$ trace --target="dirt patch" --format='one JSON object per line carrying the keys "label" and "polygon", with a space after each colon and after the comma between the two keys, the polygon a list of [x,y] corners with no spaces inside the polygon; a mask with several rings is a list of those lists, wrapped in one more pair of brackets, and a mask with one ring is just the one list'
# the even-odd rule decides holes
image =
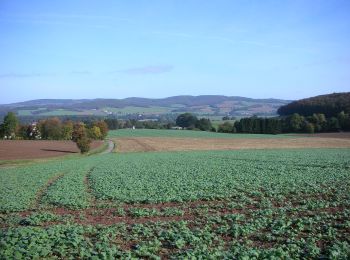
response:
{"label": "dirt patch", "polygon": [[120,151],[125,152],[123,151],[132,152],[142,152],[153,151],[157,151],[157,149],[146,143],[143,139],[146,139],[144,138],[123,138],[119,143],[119,139],[117,142],[117,150]]}
{"label": "dirt patch", "polygon": [[296,134],[296,136],[314,137],[327,138],[332,138],[349,139],[350,141],[350,132],[339,132],[337,133],[324,133],[306,134]]}
{"label": "dirt patch", "polygon": [[[71,141],[57,141],[39,140],[35,141],[31,140],[0,140],[0,160],[17,160],[28,159],[47,158],[61,156],[71,154],[80,153],[75,143]],[[91,145],[91,149],[95,149],[103,145],[103,141],[93,141]]]}
{"label": "dirt patch", "polygon": [[117,143],[117,151],[122,152],[138,152],[161,151],[182,151],[205,150],[226,150],[249,149],[267,149],[290,148],[350,148],[350,139],[340,138],[319,137],[307,138],[309,137],[289,138],[263,139],[212,139],[190,138],[176,138],[154,137],[134,137],[136,138],[117,139],[113,140]]}

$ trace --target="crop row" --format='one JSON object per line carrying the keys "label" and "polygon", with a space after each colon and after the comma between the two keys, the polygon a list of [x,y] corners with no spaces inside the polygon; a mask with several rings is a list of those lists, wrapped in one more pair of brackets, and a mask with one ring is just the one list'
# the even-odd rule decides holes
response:
{"label": "crop row", "polygon": [[69,216],[62,217],[49,214],[38,215],[37,213],[25,218],[24,227],[10,228],[0,231],[0,258],[6,259],[19,258],[97,258],[101,259],[116,258],[148,258],[159,259],[162,255],[172,259],[187,258],[224,258],[228,259],[245,258],[264,259],[268,258],[283,259],[347,259],[350,255],[350,210],[345,210],[338,212],[319,212],[310,216],[300,216],[292,219],[284,209],[277,209],[249,211],[249,214],[210,214],[203,212],[193,219],[188,221],[166,222],[149,222],[141,224],[130,224],[121,223],[110,226],[97,225],[93,226],[88,225],[84,226],[71,223],[44,227],[36,227],[40,222],[51,221],[69,221]]}
{"label": "crop row", "polygon": [[48,164],[31,166],[28,167],[14,168],[0,170],[0,181],[1,185],[0,192],[0,211],[15,211],[24,210],[35,206],[34,204],[37,199],[40,189],[44,188],[49,181],[56,176],[59,176],[66,168],[59,164]]}
{"label": "crop row", "polygon": [[350,172],[350,150],[319,150],[312,150],[238,151],[226,151],[162,153],[149,153],[110,155],[105,157],[105,161],[95,167],[90,176],[91,186],[96,197],[101,200],[113,200],[130,203],[138,202],[147,203],[153,203],[174,201],[176,202],[200,200],[208,200],[239,196],[243,193],[260,198],[275,198],[281,200],[302,194],[306,196],[331,193],[341,196],[347,196],[350,186],[349,176]]}

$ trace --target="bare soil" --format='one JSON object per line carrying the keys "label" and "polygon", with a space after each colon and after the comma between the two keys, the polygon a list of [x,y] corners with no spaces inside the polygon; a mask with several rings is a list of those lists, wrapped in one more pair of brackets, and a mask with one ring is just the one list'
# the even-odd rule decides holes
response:
{"label": "bare soil", "polygon": [[350,138],[341,138],[327,137],[321,136],[323,137],[306,137],[266,139],[250,139],[246,138],[242,139],[212,139],[190,138],[178,138],[156,137],[139,137],[131,138],[115,139],[117,146],[116,150],[120,152],[138,152],[161,151],[182,151],[205,150],[226,150],[249,149],[256,149],[301,148],[350,148]]}
{"label": "bare soil", "polygon": [[299,134],[299,136],[312,137],[332,138],[349,139],[350,139],[350,132],[340,132],[336,133],[323,133],[305,134]]}
{"label": "bare soil", "polygon": [[[79,150],[74,142],[70,141],[60,141],[38,140],[0,140],[0,160],[15,160],[30,159],[47,158],[79,153]],[[91,145],[91,149],[99,148],[103,143],[103,141],[93,141]]]}

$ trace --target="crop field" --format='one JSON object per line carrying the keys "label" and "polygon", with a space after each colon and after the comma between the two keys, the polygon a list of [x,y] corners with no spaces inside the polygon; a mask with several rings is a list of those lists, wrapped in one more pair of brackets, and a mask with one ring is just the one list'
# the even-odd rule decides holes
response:
{"label": "crop field", "polygon": [[350,255],[350,149],[273,149],[267,150],[213,151],[130,153],[108,154],[66,159],[11,168],[0,168],[0,259],[49,259],[53,258],[76,259],[146,258],[153,259],[165,258],[170,259],[196,258],[203,259],[252,259],[306,259],[348,259]]}

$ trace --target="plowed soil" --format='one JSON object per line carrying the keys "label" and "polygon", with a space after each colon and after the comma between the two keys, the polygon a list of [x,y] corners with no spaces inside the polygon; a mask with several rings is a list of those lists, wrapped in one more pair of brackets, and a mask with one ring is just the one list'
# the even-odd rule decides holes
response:
{"label": "plowed soil", "polygon": [[[15,160],[28,159],[47,158],[61,156],[71,154],[80,153],[75,143],[71,141],[52,141],[42,140],[38,141],[26,140],[0,140],[0,160]],[[91,145],[91,149],[97,148],[103,144],[103,141],[94,141]]]}
{"label": "plowed soil", "polygon": [[248,149],[254,149],[303,148],[350,148],[350,139],[346,138],[312,137],[285,138],[267,139],[211,139],[189,138],[175,138],[153,137],[137,137],[133,138],[129,138],[115,139],[116,144],[116,150],[119,152],[138,152],[161,151],[182,151],[205,150],[225,150]]}

